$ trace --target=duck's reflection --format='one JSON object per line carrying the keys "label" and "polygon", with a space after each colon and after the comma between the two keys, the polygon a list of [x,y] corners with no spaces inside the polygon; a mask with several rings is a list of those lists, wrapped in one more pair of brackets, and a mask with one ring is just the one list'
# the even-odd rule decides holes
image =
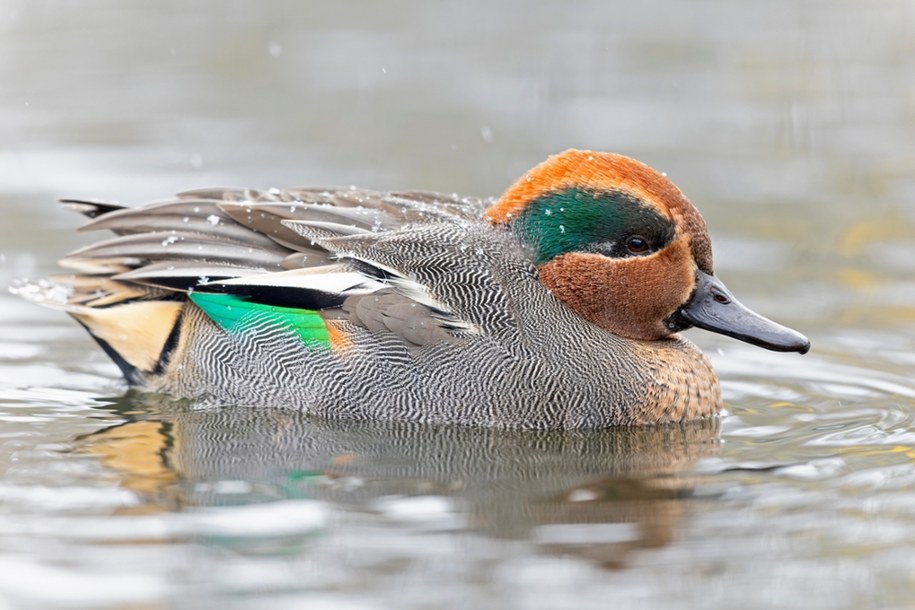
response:
{"label": "duck's reflection", "polygon": [[529,540],[544,552],[580,555],[608,568],[623,567],[631,550],[664,546],[673,542],[694,484],[687,472],[698,458],[718,452],[718,420],[648,428],[538,433],[406,424],[321,420],[290,411],[242,408],[200,409],[148,395],[130,394],[114,401],[113,409],[127,416],[128,421],[79,439],[79,450],[95,455],[142,499],[141,512],[248,504],[278,499],[313,498],[343,509],[376,514],[392,498],[441,497],[462,514],[461,527],[493,537]]}

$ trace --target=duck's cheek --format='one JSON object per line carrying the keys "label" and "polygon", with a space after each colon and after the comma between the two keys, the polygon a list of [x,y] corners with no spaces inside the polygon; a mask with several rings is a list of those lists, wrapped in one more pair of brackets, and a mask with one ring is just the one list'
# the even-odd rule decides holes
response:
{"label": "duck's cheek", "polygon": [[663,322],[688,300],[695,286],[695,267],[688,241],[684,240],[677,240],[661,251],[649,257],[627,259],[618,263],[613,271],[617,285],[625,286],[629,297],[625,302],[630,306],[630,318],[638,321],[639,327],[645,330],[646,338],[656,339],[667,336],[671,333]]}
{"label": "duck's cheek", "polygon": [[664,337],[670,334],[662,322],[690,297],[695,280],[695,271],[688,243],[684,240],[677,240],[661,251],[650,256],[624,259],[613,259],[597,254],[571,253],[560,256],[540,267],[540,280],[558,298],[582,317],[617,334],[631,339],[652,340]]}

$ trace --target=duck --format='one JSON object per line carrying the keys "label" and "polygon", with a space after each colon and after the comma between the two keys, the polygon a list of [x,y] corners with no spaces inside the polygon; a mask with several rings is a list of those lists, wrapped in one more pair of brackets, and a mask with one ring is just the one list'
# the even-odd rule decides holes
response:
{"label": "duck", "polygon": [[81,231],[110,231],[114,236],[73,251],[59,262],[69,273],[50,279],[56,298],[41,298],[42,303],[65,311],[84,327],[134,388],[208,404],[291,408],[319,417],[544,430],[564,430],[664,424],[714,417],[721,409],[720,383],[706,355],[680,333],[694,326],[776,351],[807,353],[808,338],[744,307],[714,274],[711,240],[703,216],[665,175],[632,158],[616,153],[571,149],[552,156],[525,173],[499,197],[486,199],[422,191],[377,191],[346,187],[196,189],[138,207],[70,198],[62,203],[89,218]]}

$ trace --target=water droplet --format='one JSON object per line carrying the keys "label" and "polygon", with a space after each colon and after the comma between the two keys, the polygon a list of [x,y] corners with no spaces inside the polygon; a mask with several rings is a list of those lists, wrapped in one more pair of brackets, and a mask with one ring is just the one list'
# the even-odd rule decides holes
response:
{"label": "water droplet", "polygon": [[600,496],[592,490],[586,489],[573,489],[567,496],[567,501],[572,502],[587,502],[596,500],[600,498]]}

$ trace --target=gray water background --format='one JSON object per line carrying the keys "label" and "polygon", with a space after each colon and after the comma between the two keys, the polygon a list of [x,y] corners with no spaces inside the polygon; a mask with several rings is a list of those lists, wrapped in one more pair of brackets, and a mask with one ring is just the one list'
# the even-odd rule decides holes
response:
{"label": "gray water background", "polygon": [[89,240],[73,231],[80,220],[53,203],[60,197],[106,198],[133,205],[194,187],[337,184],[495,195],[531,165],[567,147],[621,151],[666,172],[703,212],[712,232],[717,272],[746,305],[810,335],[815,348],[806,356],[775,354],[696,330],[687,334],[710,355],[722,379],[727,413],[718,421],[656,429],[532,435],[475,430],[317,421],[286,412],[196,408],[159,397],[126,394],[115,368],[73,321],[0,292],[0,608],[915,608],[915,125],[915,4],[911,0],[463,2],[183,2],[3,0],[0,17],[0,285],[55,273],[55,259]]}

